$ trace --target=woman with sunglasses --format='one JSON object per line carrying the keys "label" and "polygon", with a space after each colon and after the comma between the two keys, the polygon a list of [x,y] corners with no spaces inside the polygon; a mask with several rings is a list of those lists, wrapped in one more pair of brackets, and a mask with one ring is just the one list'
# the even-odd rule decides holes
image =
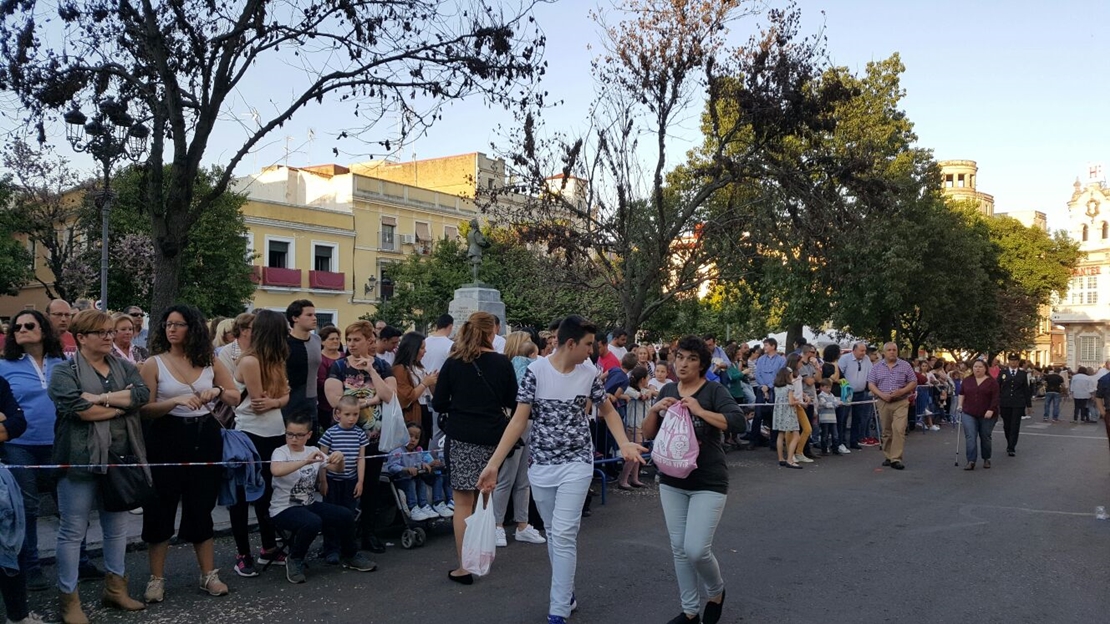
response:
{"label": "woman with sunglasses", "polygon": [[[3,358],[0,362],[0,377],[7,381],[27,420],[27,430],[19,437],[5,442],[0,448],[5,465],[37,465],[50,463],[54,439],[55,407],[48,395],[47,388],[53,368],[64,362],[62,346],[47,317],[37,310],[25,310],[16,315],[5,338]],[[42,591],[50,588],[50,581],[44,576],[38,554],[37,522],[39,509],[40,481],[46,489],[49,475],[43,471],[23,469],[11,471],[21,490],[25,510],[26,528],[23,545],[19,555],[19,568],[26,578],[27,589]],[[13,617],[9,605],[9,620],[20,621],[18,617]]]}
{"label": "woman with sunglasses", "polygon": [[[165,308],[150,335],[151,358],[143,365],[142,376],[145,384],[154,391],[142,411],[144,417],[152,420],[147,434],[150,462],[157,463],[220,462],[223,455],[221,427],[211,413],[213,402],[218,400],[234,407],[239,404],[240,394],[228,370],[215,358],[202,313],[193,306],[179,304]],[[142,539],[149,545],[148,556],[151,573],[144,597],[148,603],[164,601],[166,558],[175,529],[179,503],[181,512],[177,534],[180,540],[192,544],[200,571],[199,589],[213,596],[227,595],[229,589],[219,578],[214,559],[214,530],[212,512],[216,504],[223,473],[221,466],[161,466],[150,469],[158,499],[144,509]]]}
{"label": "woman with sunglasses", "polygon": [[113,354],[136,365],[142,364],[150,356],[147,350],[134,344],[135,330],[135,321],[129,314],[118,313],[112,316],[116,332],[113,345]]}
{"label": "woman with sunglasses", "polygon": [[[70,327],[78,346],[72,362],[55,366],[47,390],[56,407],[58,419],[52,463],[83,466],[108,464],[111,456],[132,456],[140,463],[148,463],[138,409],[147,403],[151,393],[133,364],[112,355],[114,324],[106,313],[91,309],[78,313]],[[143,610],[146,606],[128,596],[125,565],[128,512],[105,512],[101,503],[100,487],[106,468],[76,468],[62,470],[57,489],[60,522],[57,540],[56,556],[62,620],[67,624],[87,624],[88,620],[81,607],[77,589],[80,545],[86,534],[92,510],[100,507],[99,519],[103,534],[103,555],[107,572],[102,599],[103,604],[129,611]]]}

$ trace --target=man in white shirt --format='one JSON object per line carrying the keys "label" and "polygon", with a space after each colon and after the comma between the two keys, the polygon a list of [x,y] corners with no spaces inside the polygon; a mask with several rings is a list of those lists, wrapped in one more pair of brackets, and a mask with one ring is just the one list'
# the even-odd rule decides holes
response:
{"label": "man in white shirt", "polygon": [[1110,371],[1110,360],[1106,360],[1103,366],[1098,369],[1092,376],[1096,382]]}
{"label": "man in white shirt", "polygon": [[450,336],[453,330],[453,317],[448,314],[444,314],[437,318],[435,325],[436,330],[425,339],[425,353],[421,362],[426,371],[433,372],[440,370],[447,358],[453,345]]}
{"label": "man in white shirt", "polygon": [[617,328],[612,332],[608,347],[610,352],[613,354],[619,362],[627,352],[627,332],[621,328]]}
{"label": "man in white shirt", "polygon": [[504,354],[506,340],[502,334],[501,323],[501,319],[495,315],[495,324],[496,332],[493,338],[492,344],[493,348],[497,353]]}

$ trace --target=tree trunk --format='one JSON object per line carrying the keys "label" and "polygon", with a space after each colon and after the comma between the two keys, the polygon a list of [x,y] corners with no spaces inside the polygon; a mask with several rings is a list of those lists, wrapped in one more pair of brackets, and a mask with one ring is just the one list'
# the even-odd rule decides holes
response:
{"label": "tree trunk", "polygon": [[780,345],[780,351],[784,353],[789,353],[793,352],[793,345],[795,344],[795,340],[804,336],[804,325],[801,323],[793,323],[788,326],[786,340],[784,345]]}
{"label": "tree trunk", "polygon": [[154,279],[153,283],[150,316],[154,318],[160,316],[162,310],[176,303],[177,295],[179,291],[179,278],[182,260],[181,254],[176,254],[171,257],[166,255],[160,245],[156,245],[156,250],[153,261]]}

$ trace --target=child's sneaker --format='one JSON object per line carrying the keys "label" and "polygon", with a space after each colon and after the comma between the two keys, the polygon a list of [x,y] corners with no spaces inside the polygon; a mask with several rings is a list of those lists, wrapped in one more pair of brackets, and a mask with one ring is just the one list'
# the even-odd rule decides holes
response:
{"label": "child's sneaker", "polygon": [[268,550],[266,549],[261,549],[257,561],[261,565],[286,565],[287,555],[278,548]]}
{"label": "child's sneaker", "polygon": [[507,547],[507,540],[505,531],[503,527],[497,525],[496,530],[496,547]]}
{"label": "child's sneaker", "polygon": [[365,555],[359,552],[353,556],[342,561],[342,566],[345,568],[351,569],[362,572],[370,572],[376,570],[377,564],[369,560]]}
{"label": "child's sneaker", "polygon": [[518,529],[515,534],[515,538],[517,541],[537,544],[542,544],[546,543],[545,538],[531,525],[527,525],[525,529]]}
{"label": "child's sneaker", "polygon": [[549,615],[547,620],[548,624],[567,624],[567,621],[565,617],[554,615]]}
{"label": "child's sneaker", "polygon": [[426,504],[420,508],[423,513],[425,521],[426,520],[438,519],[439,515],[432,507]]}
{"label": "child's sneaker", "polygon": [[304,561],[290,558],[285,561],[287,580],[291,583],[295,584],[306,583],[306,578],[304,572]]}
{"label": "child's sneaker", "polygon": [[330,565],[340,565],[340,558],[339,553],[335,552],[329,552],[324,556],[325,564]]}
{"label": "child's sneaker", "polygon": [[448,507],[445,503],[441,501],[434,506],[433,509],[440,517],[445,519],[452,518],[454,514],[453,510]]}
{"label": "child's sneaker", "polygon": [[452,501],[454,500],[448,501],[446,505],[448,509],[452,512],[452,515],[454,513],[455,509],[454,501]]}
{"label": "child's sneaker", "polygon": [[237,555],[234,570],[239,576],[246,577],[258,577],[258,572],[254,566],[253,556],[247,555]]}
{"label": "child's sneaker", "polygon": [[409,515],[411,520],[417,522],[427,520],[428,518],[422,507],[414,507],[409,510]]}

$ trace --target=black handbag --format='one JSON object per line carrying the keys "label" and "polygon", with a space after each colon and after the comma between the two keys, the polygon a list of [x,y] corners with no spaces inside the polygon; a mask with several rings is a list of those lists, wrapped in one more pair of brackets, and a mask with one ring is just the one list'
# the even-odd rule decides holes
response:
{"label": "black handbag", "polygon": [[148,505],[154,501],[156,493],[143,467],[137,465],[133,466],[121,464],[139,464],[138,458],[131,455],[121,456],[109,450],[109,463],[113,464],[100,479],[99,488],[103,510],[107,512],[117,512],[130,511]]}

